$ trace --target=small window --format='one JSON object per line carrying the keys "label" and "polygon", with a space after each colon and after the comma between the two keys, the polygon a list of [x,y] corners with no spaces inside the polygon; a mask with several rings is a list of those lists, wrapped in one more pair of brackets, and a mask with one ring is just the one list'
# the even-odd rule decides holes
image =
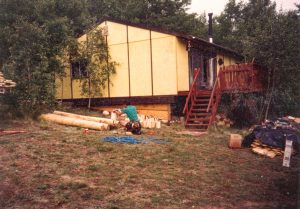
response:
{"label": "small window", "polygon": [[82,60],[74,62],[71,63],[72,77],[73,78],[77,79],[78,78],[87,77],[87,68],[86,70],[87,64],[87,60]]}

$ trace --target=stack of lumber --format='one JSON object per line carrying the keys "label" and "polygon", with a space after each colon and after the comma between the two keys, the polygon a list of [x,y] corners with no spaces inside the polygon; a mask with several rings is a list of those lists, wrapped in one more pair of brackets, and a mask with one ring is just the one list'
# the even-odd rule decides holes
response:
{"label": "stack of lumber", "polygon": [[40,119],[52,122],[63,125],[73,126],[85,128],[89,129],[100,130],[100,131],[105,130],[109,130],[110,126],[114,126],[118,124],[118,121],[114,121],[110,119],[104,118],[87,116],[70,113],[58,111],[54,111],[53,113],[45,114],[41,115]]}
{"label": "stack of lumber", "polygon": [[0,73],[0,88],[11,88],[16,86],[16,83],[11,80],[6,80],[4,77],[3,73],[1,71]]}
{"label": "stack of lumber", "polygon": [[272,147],[261,143],[259,139],[258,141],[257,139],[251,144],[251,148],[253,152],[257,154],[266,156],[272,158],[274,158],[276,156],[282,156],[284,152],[281,148]]}

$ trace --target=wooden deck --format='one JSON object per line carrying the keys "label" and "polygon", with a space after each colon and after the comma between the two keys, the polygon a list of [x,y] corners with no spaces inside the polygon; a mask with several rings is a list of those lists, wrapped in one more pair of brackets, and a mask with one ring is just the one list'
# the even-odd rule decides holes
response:
{"label": "wooden deck", "polygon": [[194,80],[189,93],[187,97],[185,106],[183,111],[186,115],[186,119],[185,126],[188,128],[198,129],[200,131],[205,131],[212,125],[215,120],[216,115],[221,96],[224,93],[246,93],[263,91],[265,87],[263,79],[265,78],[265,70],[258,66],[252,63],[247,63],[241,64],[232,65],[220,68],[220,69],[212,90],[203,90],[197,89],[197,85],[198,79],[200,75],[201,69],[195,69]]}
{"label": "wooden deck", "polygon": [[257,65],[250,63],[247,63],[243,64],[239,64],[222,67],[220,70],[218,79],[219,79],[220,90],[224,93],[229,92],[245,93],[250,92],[257,92],[262,91],[266,88],[265,87],[263,80],[265,76],[265,72],[262,68]]}

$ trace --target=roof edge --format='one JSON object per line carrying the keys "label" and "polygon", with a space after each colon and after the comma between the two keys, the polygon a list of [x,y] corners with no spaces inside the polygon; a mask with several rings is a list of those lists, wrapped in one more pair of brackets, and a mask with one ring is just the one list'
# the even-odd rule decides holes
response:
{"label": "roof edge", "polygon": [[[242,59],[245,57],[239,53],[238,52],[231,49],[214,43],[210,43],[210,42],[202,38],[198,37],[192,35],[179,32],[174,32],[164,29],[155,26],[151,26],[143,23],[135,23],[125,20],[118,19],[110,17],[106,17],[104,18],[103,18],[99,21],[93,26],[91,27],[93,28],[102,23],[106,21],[108,21],[120,24],[127,25],[132,27],[136,27],[144,29],[153,31],[167,34],[186,39],[192,41],[197,41],[202,42],[206,44],[211,45],[215,47],[219,50],[224,51],[231,54],[240,59]],[[82,33],[80,36],[83,35]]]}

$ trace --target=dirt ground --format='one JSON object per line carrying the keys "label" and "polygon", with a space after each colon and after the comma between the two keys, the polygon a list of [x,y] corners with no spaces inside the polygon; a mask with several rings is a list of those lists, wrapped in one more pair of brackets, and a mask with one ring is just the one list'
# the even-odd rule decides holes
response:
{"label": "dirt ground", "polygon": [[106,136],[121,136],[121,130],[113,130],[105,132],[91,131],[85,135],[82,129],[35,121],[1,121],[0,128],[6,129],[28,129],[28,133],[9,135],[0,135],[0,208],[89,208],[93,209],[154,208],[283,208],[291,209],[297,207],[297,198],[299,207],[299,167],[300,158],[299,154],[292,158],[291,168],[282,168],[282,156],[271,159],[253,154],[249,149],[232,150],[228,148],[228,134],[238,130],[226,129],[215,129],[202,136],[193,136],[176,133],[185,129],[179,124],[174,124],[154,130],[144,130],[144,134],[138,138],[154,138],[163,140],[163,144],[151,143],[133,145],[104,142],[100,139]]}

